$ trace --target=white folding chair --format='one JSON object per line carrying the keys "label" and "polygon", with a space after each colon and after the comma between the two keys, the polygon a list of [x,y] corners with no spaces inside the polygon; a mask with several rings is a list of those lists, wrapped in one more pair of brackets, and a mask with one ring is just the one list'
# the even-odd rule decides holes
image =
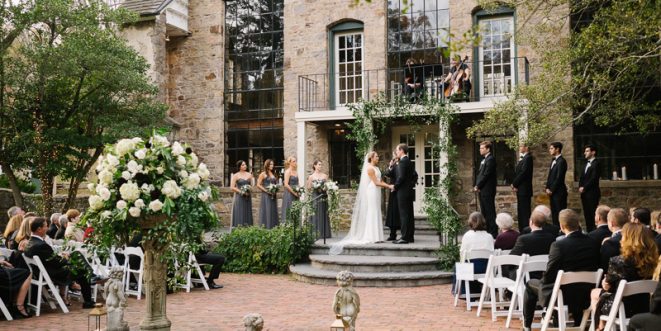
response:
{"label": "white folding chair", "polygon": [[1,297],[0,299],[0,312],[1,310],[4,316],[5,316],[6,320],[10,321],[13,320],[12,316],[9,312],[2,299]]}
{"label": "white folding chair", "polygon": [[[205,290],[209,290],[209,287],[205,277],[205,275],[195,257],[193,253],[189,251],[188,265],[184,267],[185,274],[184,277],[184,283],[177,283],[176,286],[181,288],[186,289],[186,292],[190,292],[193,283],[202,284]],[[194,270],[199,278],[192,278]],[[177,262],[175,262],[175,266],[179,272],[179,266]]]}
{"label": "white folding chair", "polygon": [[[76,251],[80,253],[91,268],[94,274],[99,276],[106,277],[108,276],[108,272],[106,266],[102,264],[96,252],[90,253],[86,247],[80,245],[78,246],[74,246]],[[103,286],[98,284],[90,284],[92,292],[92,301],[96,302],[99,290],[103,290]],[[105,292],[101,292],[104,299],[106,298]]]}
{"label": "white folding chair", "polygon": [[[596,289],[598,287],[603,271],[601,268],[596,271],[570,272],[558,271],[557,277],[554,285],[553,290],[549,304],[546,310],[541,328],[542,331],[548,330],[550,325],[552,315],[556,309],[558,312],[558,317],[559,331],[565,331],[567,328],[567,308],[564,304],[563,293],[562,295],[561,286],[578,283],[594,284]],[[589,307],[584,312],[579,330],[584,330],[591,310]]]}
{"label": "white folding chair", "polygon": [[[144,267],[144,253],[140,247],[125,247],[123,251],[125,256],[124,267],[124,275],[125,293],[128,295],[136,295],[138,300],[142,299],[141,298],[142,290],[142,286]],[[130,256],[134,256],[139,257],[140,261],[138,269],[132,269],[129,262]],[[134,275],[137,281],[137,290],[132,290],[130,287],[130,275]]]}
{"label": "white folding chair", "polygon": [[523,256],[525,257],[521,263],[516,275],[515,285],[508,289],[512,292],[512,296],[506,322],[506,328],[509,328],[512,318],[515,314],[520,318],[522,318],[523,296],[525,289],[525,285],[530,279],[530,272],[542,272],[546,270],[548,255],[545,255],[546,260],[541,260],[537,257],[534,261],[532,257],[525,254]]}
{"label": "white folding chair", "polygon": [[[56,301],[64,313],[68,313],[69,311],[67,307],[59,293],[58,287],[53,283],[38,255],[31,258],[23,254],[23,257],[33,277],[31,280],[31,285],[37,286],[37,300],[36,304],[31,304],[32,296],[32,287],[30,285],[29,294],[28,306],[35,309],[36,316],[40,315],[42,299],[42,295],[48,293],[43,291],[43,287],[47,285],[47,291],[50,290],[50,294]],[[39,270],[39,275],[38,279],[33,278],[35,275],[33,266]],[[56,307],[47,299],[48,304],[54,309]]]}
{"label": "white folding chair", "polygon": [[[507,316],[507,311],[499,311],[497,308],[509,305],[509,301],[504,300],[503,290],[510,288],[514,288],[515,282],[509,278],[502,274],[502,266],[519,266],[526,257],[515,255],[506,255],[494,256],[492,255],[489,259],[485,277],[477,279],[483,285],[477,311],[477,316],[479,317],[487,296],[489,297],[489,302],[491,309],[492,321],[496,321],[498,315]],[[498,296],[495,295],[498,290]]]}
{"label": "white folding chair", "polygon": [[471,251],[467,251],[461,252],[461,262],[455,263],[455,295],[454,306],[458,306],[458,301],[461,295],[461,284],[464,283],[465,290],[466,308],[469,312],[473,306],[477,306],[477,303],[471,302],[471,298],[479,298],[479,294],[470,294],[470,282],[475,281],[480,277],[484,277],[484,274],[474,274],[474,264],[469,260],[480,259],[488,259],[493,253],[493,251],[487,250],[473,250]]}
{"label": "white folding chair", "polygon": [[[627,330],[629,318],[626,318],[625,309],[623,298],[638,294],[652,294],[656,289],[658,282],[653,280],[644,280],[629,282],[625,280],[621,280],[617,289],[609,315],[601,315],[599,320],[606,320],[604,331],[609,331],[613,329],[616,324],[618,324],[621,330]],[[593,324],[590,330],[594,330],[595,319],[593,317]],[[593,315],[597,313],[594,311]]]}

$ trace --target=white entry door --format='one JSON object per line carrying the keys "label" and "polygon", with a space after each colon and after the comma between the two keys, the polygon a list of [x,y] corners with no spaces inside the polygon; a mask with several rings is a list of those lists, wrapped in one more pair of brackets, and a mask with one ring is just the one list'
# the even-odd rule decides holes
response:
{"label": "white entry door", "polygon": [[424,209],[424,193],[426,188],[432,187],[435,181],[439,179],[440,171],[438,161],[438,153],[433,152],[434,143],[438,143],[438,138],[439,130],[437,126],[420,127],[418,131],[413,132],[410,127],[394,127],[392,134],[393,139],[392,143],[393,149],[400,143],[406,143],[409,148],[409,157],[414,165],[416,171],[418,175],[418,181],[416,182],[415,189],[414,214],[417,216],[425,216]]}

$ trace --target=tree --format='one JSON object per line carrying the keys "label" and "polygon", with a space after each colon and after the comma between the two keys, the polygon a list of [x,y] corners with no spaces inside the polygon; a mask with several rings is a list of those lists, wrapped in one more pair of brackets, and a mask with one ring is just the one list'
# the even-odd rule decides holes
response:
{"label": "tree", "polygon": [[[118,35],[118,28],[135,20],[135,16],[122,9],[113,10],[100,0],[78,1],[74,0],[36,0],[17,3],[17,8],[31,19],[11,45],[1,54],[0,71],[2,138],[3,144],[1,152],[9,155],[3,168],[26,167],[33,170],[41,182],[45,214],[53,210],[52,190],[54,178],[60,176],[71,181],[66,206],[71,206],[79,186],[107,144],[127,136],[145,136],[153,129],[164,125],[165,106],[156,101],[157,88],[149,83],[147,62]],[[2,27],[2,35],[7,35],[6,27],[19,26],[8,20]]]}
{"label": "tree", "polygon": [[[661,3],[654,0],[615,1],[607,0],[581,0],[567,1],[525,0],[501,1],[488,0],[480,2],[486,9],[505,4],[517,8],[517,14],[523,23],[519,28],[517,40],[528,43],[540,56],[537,66],[539,71],[529,86],[520,86],[512,99],[498,105],[470,128],[469,135],[482,135],[507,136],[508,145],[514,146],[519,143],[519,132],[527,131],[527,144],[534,144],[547,139],[566,127],[588,121],[599,126],[612,128],[615,132],[632,131],[648,132],[656,129],[661,123],[660,72],[661,44],[659,30],[661,23]],[[557,32],[569,28],[570,34],[559,37]],[[547,37],[555,31],[556,38]]]}

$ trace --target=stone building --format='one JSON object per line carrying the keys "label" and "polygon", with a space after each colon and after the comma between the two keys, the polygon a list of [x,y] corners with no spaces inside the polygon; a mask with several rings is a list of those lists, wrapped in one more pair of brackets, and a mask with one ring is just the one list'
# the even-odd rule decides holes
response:
{"label": "stone building", "polygon": [[[515,86],[534,81],[539,59],[531,47],[512,38],[522,23],[517,20],[517,9],[501,8],[495,12],[487,12],[478,7],[476,0],[409,0],[410,8],[403,12],[398,0],[375,0],[355,5],[355,0],[124,0],[120,5],[140,13],[140,21],[124,30],[125,36],[149,61],[154,82],[160,87],[162,99],[170,106],[169,114],[175,124],[177,138],[191,144],[209,167],[215,180],[222,186],[227,186],[236,161],[245,160],[256,175],[265,159],[273,158],[280,170],[286,157],[295,155],[299,160],[299,175],[305,177],[310,173],[312,160],[322,160],[331,177],[347,189],[358,176],[359,161],[355,155],[355,144],[347,139],[347,122],[353,120],[348,104],[383,93],[387,97],[403,94],[407,79],[415,85],[414,91],[440,97],[439,84],[450,72],[450,58],[441,50],[447,47],[448,36],[460,36],[474,26],[479,26],[483,42],[479,45],[456,52],[470,69],[472,89],[465,99],[455,103],[459,110],[459,119],[449,131],[458,148],[459,192],[454,206],[464,215],[476,208],[475,197],[470,190],[479,158],[478,141],[466,138],[466,128],[510,94]],[[661,202],[653,197],[660,183],[651,179],[651,163],[661,163],[661,151],[632,152],[625,146],[608,146],[604,137],[600,154],[606,158],[602,176],[603,202],[618,206],[643,205],[660,209]],[[439,134],[438,125],[415,127],[396,121],[375,147],[386,162],[396,143],[407,143],[412,149],[418,175],[416,210],[421,213],[423,189],[440,173],[429,145]],[[570,189],[570,207],[580,210],[581,206],[576,190],[579,171],[584,165],[582,145],[591,141],[591,136],[577,133],[577,128],[567,128],[552,139],[565,143],[563,154],[569,165],[566,180]],[[497,210],[516,213],[516,198],[509,186],[518,154],[503,143],[496,143],[493,151],[498,163],[498,181]],[[546,144],[532,147],[534,158],[534,203],[549,203],[543,189],[550,161]],[[609,181],[610,173],[624,165],[630,166],[630,181]],[[570,34],[568,23],[563,31],[554,31],[548,38]]]}

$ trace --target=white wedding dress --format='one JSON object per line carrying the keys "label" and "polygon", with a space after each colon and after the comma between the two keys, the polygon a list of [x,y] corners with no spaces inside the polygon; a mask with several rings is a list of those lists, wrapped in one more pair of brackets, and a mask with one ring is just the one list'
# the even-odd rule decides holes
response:
{"label": "white wedding dress", "polygon": [[[365,160],[361,174],[361,179],[353,209],[351,227],[347,236],[340,241],[331,245],[329,252],[330,255],[340,255],[345,245],[355,245],[379,242],[384,240],[381,206],[381,188],[375,185],[367,173],[368,168],[372,166]],[[381,173],[379,169],[374,167],[376,176],[379,181],[381,180]]]}

